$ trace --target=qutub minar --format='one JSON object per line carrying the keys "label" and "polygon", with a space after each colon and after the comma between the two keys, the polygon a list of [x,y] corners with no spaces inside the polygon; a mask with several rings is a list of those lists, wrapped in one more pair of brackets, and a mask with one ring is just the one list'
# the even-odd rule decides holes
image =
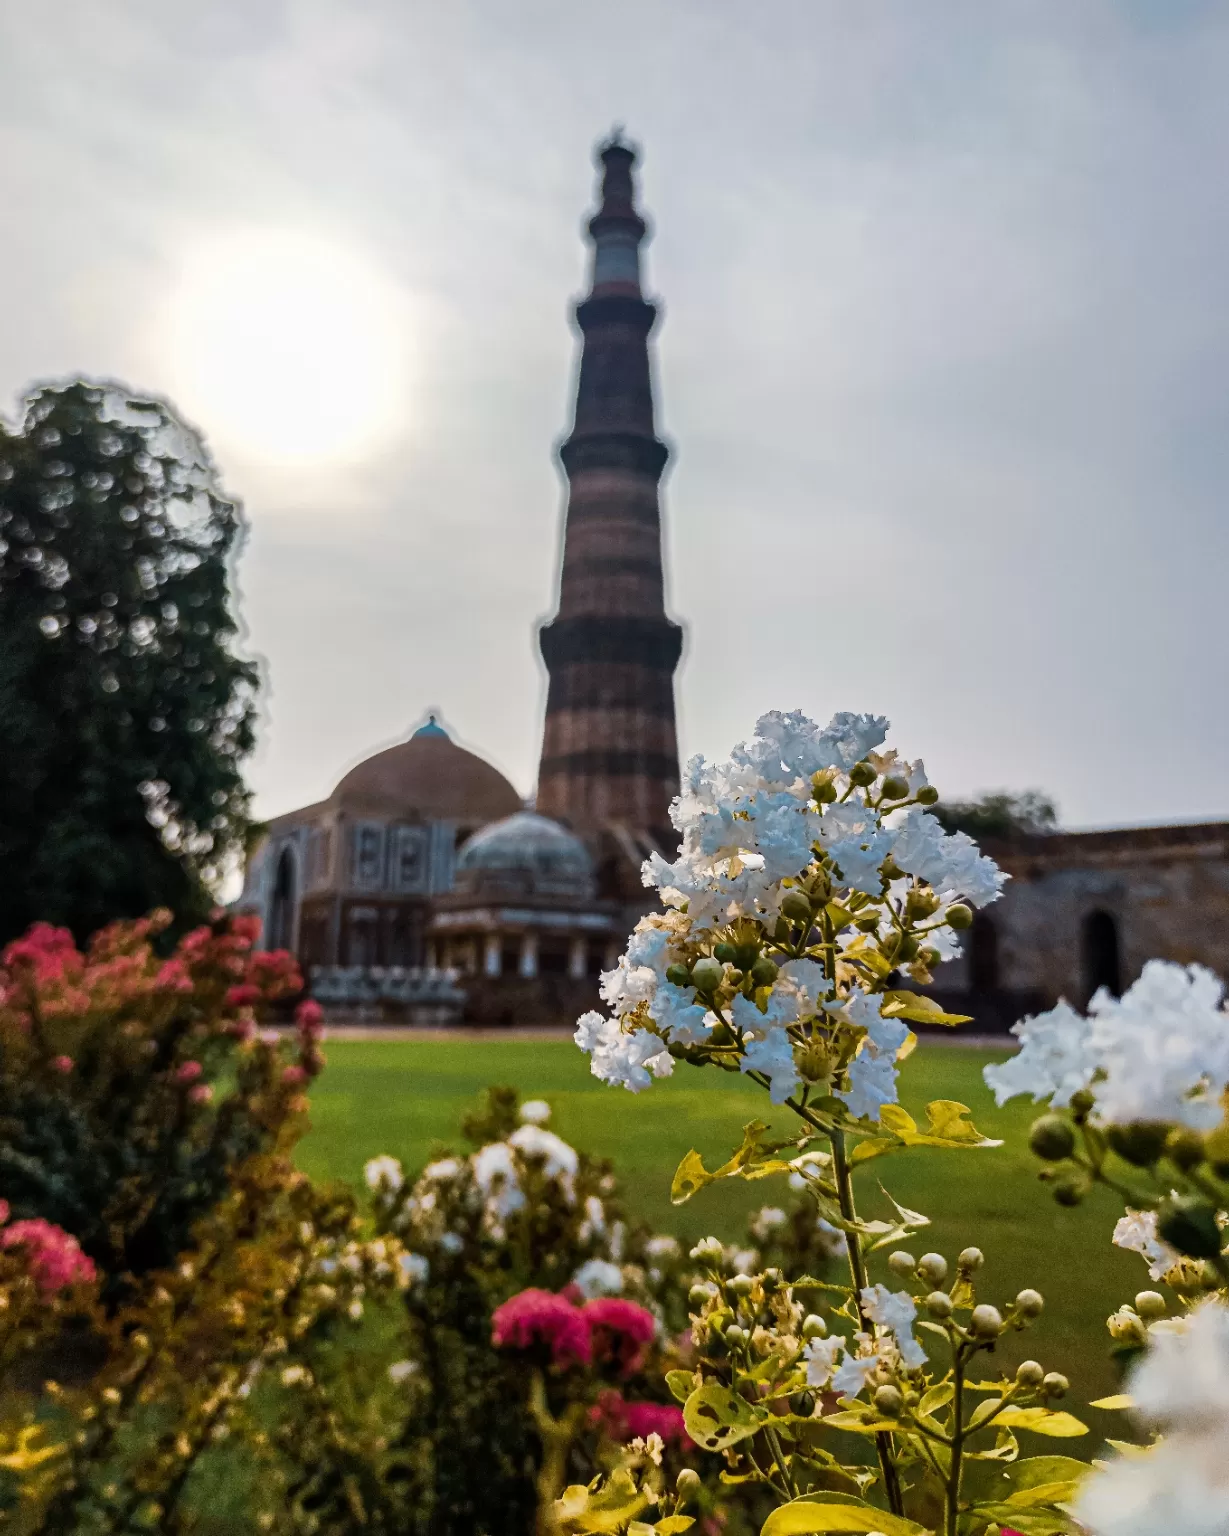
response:
{"label": "qutub minar", "polygon": [[[489,762],[461,747],[432,716],[405,740],[363,760],[343,777],[327,800],[275,819],[249,867],[240,906],[263,917],[266,944],[296,950],[315,994],[334,1017],[502,1023],[570,1020],[596,1001],[598,976],[614,964],[630,927],[653,903],[638,874],[646,854],[676,847],[668,810],[680,784],[673,680],[682,652],[682,629],[666,614],[659,488],[669,451],[656,434],[650,342],[658,312],[642,291],[641,252],[648,228],[635,203],[635,151],[617,133],[600,147],[600,205],[587,224],[592,244],[591,290],[574,311],[582,341],[573,425],[559,452],[568,487],[557,613],[538,633],[549,682],[535,808]],[[1013,877],[1002,900],[978,915],[964,957],[939,968],[940,993],[992,1030],[1063,995],[1082,1003],[1098,985],[1121,991],[1151,955],[1229,968],[1229,823],[1028,837],[991,851]],[[803,701],[812,709],[863,706],[847,700]]]}

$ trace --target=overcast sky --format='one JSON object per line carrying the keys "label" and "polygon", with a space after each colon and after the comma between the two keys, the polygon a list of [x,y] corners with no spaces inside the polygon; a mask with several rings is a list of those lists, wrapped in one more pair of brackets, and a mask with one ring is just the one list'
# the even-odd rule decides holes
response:
{"label": "overcast sky", "polygon": [[[545,689],[533,626],[552,609],[562,495],[552,449],[566,427],[575,356],[567,309],[585,278],[581,221],[593,198],[592,145],[617,119],[643,147],[642,198],[656,228],[646,271],[664,306],[658,353],[660,426],[675,450],[664,493],[670,605],[689,633],[678,689],[683,752],[723,753],[767,707],[882,711],[946,793],[1040,786],[1074,826],[1229,814],[1225,593],[1229,454],[1229,4],[1128,0],[880,0],[329,0],[11,0],[0,6],[1,408],[11,413],[29,381],[85,371],[176,398],[206,433],[251,526],[239,576],[249,645],[267,667],[266,717],[252,775],[265,815],[324,797],[347,765],[408,731],[429,706],[527,792],[534,781]],[[382,421],[356,448],[312,464],[286,458],[259,424],[263,362],[251,337],[217,332],[249,418],[238,430],[184,339],[184,278],[243,241],[339,252],[341,283],[362,280],[382,383],[335,379],[338,394]]]}

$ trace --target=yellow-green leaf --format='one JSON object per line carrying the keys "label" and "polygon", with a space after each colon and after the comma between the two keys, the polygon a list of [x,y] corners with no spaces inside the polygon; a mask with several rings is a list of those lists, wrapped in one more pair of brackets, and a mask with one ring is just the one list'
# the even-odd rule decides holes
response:
{"label": "yellow-green leaf", "polygon": [[929,997],[906,990],[891,990],[884,994],[885,1002],[881,1009],[883,1016],[903,1019],[909,1022],[947,1026],[952,1027],[971,1021],[972,1016],[947,1013]]}
{"label": "yellow-green leaf", "polygon": [[837,1495],[823,1494],[811,1499],[800,1499],[781,1506],[771,1513],[761,1529],[760,1536],[825,1536],[829,1533],[859,1533],[881,1532],[885,1536],[928,1536],[925,1527],[859,1501],[840,1499]]}
{"label": "yellow-green leaf", "polygon": [[693,1390],[695,1384],[694,1373],[686,1370],[673,1370],[665,1373],[665,1381],[672,1395],[679,1403],[685,1403]]}
{"label": "yellow-green leaf", "polygon": [[1128,1393],[1118,1393],[1091,1402],[1089,1406],[1099,1409],[1108,1410],[1123,1410],[1133,1408],[1136,1400]]}
{"label": "yellow-green leaf", "polygon": [[690,1529],[695,1524],[694,1517],[682,1515],[672,1515],[656,1523],[651,1529],[659,1536],[675,1536]]}
{"label": "yellow-green leaf", "polygon": [[973,1507],[971,1513],[986,1521],[1018,1531],[1021,1536],[1075,1536],[1081,1529],[1070,1516],[1060,1510],[1026,1510],[1008,1503],[979,1503]]}
{"label": "yellow-green leaf", "polygon": [[683,1204],[701,1188],[721,1178],[740,1176],[747,1178],[764,1177],[771,1173],[792,1171],[788,1163],[772,1160],[773,1154],[785,1147],[798,1145],[797,1139],[766,1143],[761,1140],[768,1127],[762,1122],[754,1121],[744,1125],[743,1143],[727,1162],[711,1172],[706,1169],[700,1154],[693,1149],[684,1156],[675,1173],[671,1189],[671,1199],[674,1204]]}
{"label": "yellow-green leaf", "polygon": [[1063,1438],[1080,1436],[1087,1433],[1087,1427],[1071,1414],[1037,1406],[1031,1407],[1006,1408],[998,1417],[996,1423],[1013,1428],[1026,1429],[1048,1436]]}
{"label": "yellow-green leaf", "polygon": [[711,1383],[691,1393],[684,1406],[684,1423],[688,1433],[696,1443],[709,1450],[719,1451],[758,1432],[764,1416],[763,1410],[758,1413],[746,1400],[719,1383]]}

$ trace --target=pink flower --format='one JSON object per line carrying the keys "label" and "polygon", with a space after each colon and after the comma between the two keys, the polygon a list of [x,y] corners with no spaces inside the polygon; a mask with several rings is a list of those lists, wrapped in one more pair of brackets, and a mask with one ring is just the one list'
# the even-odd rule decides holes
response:
{"label": "pink flower", "polygon": [[295,1011],[295,1020],[300,1029],[313,1030],[321,1024],[323,1019],[323,1011],[321,1005],[313,999],[306,999],[298,1004]]}
{"label": "pink flower", "polygon": [[285,1068],[282,1073],[282,1082],[288,1086],[300,1086],[308,1080],[308,1074],[304,1067],[296,1065],[292,1065]]}
{"label": "pink flower", "polygon": [[70,1073],[73,1069],[73,1059],[67,1055],[62,1054],[51,1059],[50,1066],[57,1072],[64,1074]]}
{"label": "pink flower", "polygon": [[647,1402],[627,1402],[616,1389],[607,1389],[600,1393],[596,1404],[590,1411],[590,1421],[611,1439],[623,1443],[635,1438],[646,1438],[656,1432],[666,1443],[689,1444],[690,1439],[685,1430],[682,1410],[678,1406]]}
{"label": "pink flower", "polygon": [[16,1222],[0,1231],[0,1247],[7,1250],[18,1246],[25,1250],[30,1273],[41,1290],[49,1294],[76,1283],[92,1281],[96,1274],[95,1265],[82,1251],[75,1238],[58,1226],[39,1218]]}
{"label": "pink flower", "polygon": [[197,1083],[189,1089],[186,1097],[193,1105],[205,1105],[212,1101],[214,1094],[213,1087],[206,1083]]}
{"label": "pink flower", "polygon": [[187,993],[193,990],[192,979],[182,959],[177,956],[166,961],[160,968],[155,979],[155,986],[159,989],[182,993]]}
{"label": "pink flower", "polygon": [[8,1221],[10,1213],[10,1204],[6,1201],[0,1198],[0,1227]]}
{"label": "pink flower", "polygon": [[183,1085],[191,1084],[201,1077],[203,1069],[200,1063],[194,1060],[189,1060],[182,1063],[174,1072],[173,1079],[176,1083]]}
{"label": "pink flower", "polygon": [[529,1288],[512,1297],[495,1311],[492,1320],[492,1341],[497,1347],[528,1348],[540,1344],[548,1346],[554,1365],[588,1364],[591,1358],[591,1343],[589,1322],[584,1312],[559,1295],[536,1288]]}
{"label": "pink flower", "polygon": [[245,1007],[253,1005],[259,1001],[261,997],[260,988],[250,983],[242,983],[230,987],[225,994],[225,1004],[229,1007]]}
{"label": "pink flower", "polygon": [[618,1298],[599,1298],[587,1302],[582,1310],[594,1334],[598,1359],[611,1361],[624,1376],[630,1376],[639,1368],[656,1333],[656,1322],[652,1314],[635,1303]]}

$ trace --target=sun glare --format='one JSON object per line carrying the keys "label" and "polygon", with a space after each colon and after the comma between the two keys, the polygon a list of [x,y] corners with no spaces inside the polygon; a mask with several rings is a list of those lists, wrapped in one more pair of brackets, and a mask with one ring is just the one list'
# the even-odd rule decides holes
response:
{"label": "sun glare", "polygon": [[405,299],[395,286],[356,252],[317,237],[277,231],[250,231],[221,237],[198,246],[186,262],[173,296],[169,330],[178,397],[210,437],[233,444],[254,455],[290,463],[336,462],[360,457],[393,431],[402,419],[405,396]]}

